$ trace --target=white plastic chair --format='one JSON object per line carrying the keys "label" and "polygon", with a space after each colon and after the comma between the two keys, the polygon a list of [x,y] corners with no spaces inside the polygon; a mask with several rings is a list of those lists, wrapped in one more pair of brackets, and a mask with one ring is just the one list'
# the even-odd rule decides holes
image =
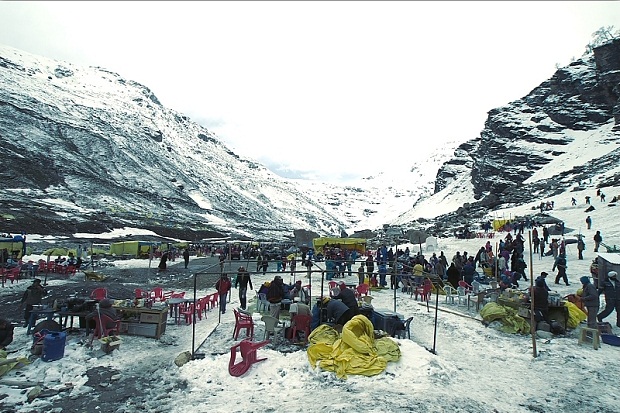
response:
{"label": "white plastic chair", "polygon": [[257,293],[257,311],[259,312],[263,312],[260,310],[264,309],[264,311],[268,311],[269,306],[269,302],[268,301],[265,293]]}
{"label": "white plastic chair", "polygon": [[480,288],[481,284],[477,281],[474,280],[471,285],[472,285],[472,292],[473,294],[477,294],[480,292]]}
{"label": "white plastic chair", "polygon": [[276,318],[269,315],[264,315],[261,319],[265,324],[265,333],[264,340],[267,340],[272,333],[274,336],[274,340],[280,335],[284,340],[284,329],[285,329],[284,325],[281,321]]}
{"label": "white plastic chair", "polygon": [[448,285],[446,285],[443,287],[446,294],[445,299],[447,304],[450,301],[454,306],[455,302],[455,295],[456,291],[453,286]]}
{"label": "white plastic chair", "polygon": [[468,304],[468,299],[466,291],[464,287],[460,286],[457,289],[458,306],[459,304],[460,306],[462,302],[464,306]]}

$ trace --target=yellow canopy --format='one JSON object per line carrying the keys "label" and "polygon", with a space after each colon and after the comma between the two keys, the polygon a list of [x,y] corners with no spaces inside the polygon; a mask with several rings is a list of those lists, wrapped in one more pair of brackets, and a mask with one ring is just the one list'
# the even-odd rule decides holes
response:
{"label": "yellow canopy", "polygon": [[366,252],[366,244],[367,240],[362,238],[342,238],[323,237],[319,238],[313,238],[313,248],[317,251],[322,251],[324,246],[328,244],[331,246],[340,245],[341,248],[346,249],[354,249],[363,254]]}

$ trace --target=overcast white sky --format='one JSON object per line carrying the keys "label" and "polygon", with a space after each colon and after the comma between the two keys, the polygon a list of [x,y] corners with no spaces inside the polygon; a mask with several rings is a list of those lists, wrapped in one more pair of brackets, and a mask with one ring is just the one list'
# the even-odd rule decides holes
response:
{"label": "overcast white sky", "polygon": [[164,105],[185,114],[210,129],[238,154],[255,158],[283,176],[346,179],[365,176],[397,167],[408,169],[418,157],[448,141],[464,141],[479,136],[488,111],[525,95],[554,73],[556,64],[564,65],[582,55],[595,30],[620,23],[620,2],[352,2],[176,2],[4,2],[0,3],[0,43],[40,55],[79,64],[100,66],[148,86]]}

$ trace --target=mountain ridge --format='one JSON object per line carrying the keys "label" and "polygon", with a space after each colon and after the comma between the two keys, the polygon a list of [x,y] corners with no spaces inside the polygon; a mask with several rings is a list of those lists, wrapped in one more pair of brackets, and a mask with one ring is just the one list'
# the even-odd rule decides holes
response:
{"label": "mountain ridge", "polygon": [[[620,119],[620,44],[617,39],[559,70],[524,97],[490,111],[480,137],[453,142],[431,153],[394,177],[380,174],[346,186],[281,178],[256,161],[234,154],[217,136],[184,115],[163,107],[151,89],[103,68],[82,67],[37,56],[0,45],[0,139],[5,150],[0,154],[4,167],[0,174],[6,190],[0,193],[2,225],[6,231],[49,234],[100,233],[123,227],[143,228],[168,237],[196,241],[204,238],[228,236],[244,239],[290,239],[297,228],[332,236],[369,229],[379,234],[389,226],[404,230],[421,227],[439,235],[469,219],[482,219],[488,212],[514,204],[523,204],[557,193],[578,181],[600,176],[600,169],[612,170],[617,166],[618,123]],[[564,150],[585,133],[590,133],[601,153],[588,159],[568,160]],[[539,171],[558,160],[571,167],[556,176],[543,177]],[[620,179],[616,172],[607,177],[613,183]]]}

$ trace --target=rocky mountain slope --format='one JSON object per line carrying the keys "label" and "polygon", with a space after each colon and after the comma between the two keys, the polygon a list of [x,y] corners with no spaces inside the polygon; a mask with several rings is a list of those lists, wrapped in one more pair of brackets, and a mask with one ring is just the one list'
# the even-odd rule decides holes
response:
{"label": "rocky mountain slope", "polygon": [[[598,188],[618,186],[620,175],[620,38],[597,48],[565,67],[558,69],[554,75],[522,98],[490,111],[480,137],[463,143],[455,150],[453,158],[444,164],[438,172],[433,196],[420,202],[411,210],[394,220],[393,224],[409,227],[424,223],[429,226],[426,219],[431,218],[440,221],[430,232],[442,233],[442,229],[481,219],[490,211],[544,199],[578,186],[580,182],[594,180]],[[430,203],[445,203],[449,197],[460,206],[442,216],[443,210],[438,208],[431,212],[426,206]],[[550,176],[549,170],[557,171]]]}
{"label": "rocky mountain slope", "polygon": [[[149,88],[102,68],[87,68],[32,55],[9,47],[0,47],[0,141],[2,145],[0,179],[4,188],[0,193],[0,226],[3,232],[23,232],[45,234],[101,233],[117,227],[135,227],[149,229],[164,236],[194,241],[207,237],[226,236],[248,238],[280,239],[292,236],[294,229],[305,229],[328,235],[339,235],[342,230],[361,223],[365,218],[375,216],[377,211],[357,205],[361,202],[367,203],[377,192],[371,186],[342,188],[283,179],[252,160],[243,158],[230,151],[217,137],[185,116],[163,107]],[[423,188],[411,192],[395,188],[384,189],[401,205],[399,213],[409,208],[422,193],[431,191],[433,176],[428,176]],[[412,198],[403,204],[401,199]]]}
{"label": "rocky mountain slope", "polygon": [[382,230],[390,226],[403,230],[422,226],[439,235],[502,207],[527,203],[564,191],[583,180],[596,179],[601,187],[619,183],[618,156],[620,109],[620,44],[618,40],[599,47],[556,73],[525,97],[490,111],[480,137],[439,149],[396,176],[370,176],[358,185],[343,186],[280,178],[255,161],[235,155],[214,135],[185,116],[162,106],[151,89],[102,68],[78,67],[0,45],[0,133],[3,189],[0,193],[1,231],[46,234],[98,233],[121,227],[145,228],[167,237],[189,240],[223,236],[262,239],[286,239],[296,228],[333,236],[365,229]]}

